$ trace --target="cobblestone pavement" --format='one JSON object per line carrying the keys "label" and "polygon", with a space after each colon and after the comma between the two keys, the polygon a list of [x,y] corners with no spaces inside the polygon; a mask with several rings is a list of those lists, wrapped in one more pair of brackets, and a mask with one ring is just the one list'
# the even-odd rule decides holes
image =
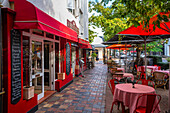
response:
{"label": "cobblestone pavement", "polygon": [[85,71],[85,76],[84,78],[80,77],[75,78],[73,83],[71,84],[66,88],[63,91],[55,93],[55,94],[45,101],[39,105],[39,110],[36,112],[39,113],[44,113],[42,112],[49,113],[73,113],[89,113],[93,112],[100,113],[104,113],[105,111],[105,98],[106,86],[107,74],[107,70],[106,66],[101,64],[97,64],[93,69]]}
{"label": "cobblestone pavement", "polygon": [[[62,91],[56,93],[48,99],[39,105],[39,109],[37,113],[69,113],[110,113],[110,110],[112,102],[113,97],[107,83],[111,78],[111,74],[107,73],[107,66],[102,64],[96,64],[96,66],[92,69],[88,70],[84,73],[86,77],[82,78],[83,77],[78,77],[74,78],[74,82]],[[161,88],[156,88],[156,93],[161,95],[162,99],[160,103],[161,113],[163,113],[168,110],[168,90],[165,90]],[[117,106],[115,104],[113,109],[114,113],[121,113],[121,106],[119,111],[118,109],[117,111]],[[128,111],[126,107],[126,112],[128,113]]]}

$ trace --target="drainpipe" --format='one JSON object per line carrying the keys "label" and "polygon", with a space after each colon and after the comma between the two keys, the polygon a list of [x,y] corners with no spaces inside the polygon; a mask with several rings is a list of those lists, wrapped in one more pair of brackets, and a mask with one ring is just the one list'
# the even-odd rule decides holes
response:
{"label": "drainpipe", "polygon": [[0,112],[2,113],[3,111],[3,99],[2,101],[3,97],[4,91],[3,92],[2,85],[3,81],[2,74],[2,60],[3,62],[2,57],[2,22],[1,9],[2,5],[1,4],[1,0],[0,1]]}

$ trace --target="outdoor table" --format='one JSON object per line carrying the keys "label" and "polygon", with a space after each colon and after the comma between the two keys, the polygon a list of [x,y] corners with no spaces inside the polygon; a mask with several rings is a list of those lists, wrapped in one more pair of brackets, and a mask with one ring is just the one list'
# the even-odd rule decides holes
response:
{"label": "outdoor table", "polygon": [[[136,107],[136,103],[139,96],[143,94],[150,93],[154,93],[154,94],[156,93],[154,88],[149,86],[138,84],[133,85],[136,87],[134,88],[132,88],[132,84],[130,83],[126,83],[124,84],[117,84],[115,88],[114,94],[113,101],[121,101],[123,102],[125,106],[129,108],[129,112],[132,113],[133,113]],[[145,101],[146,103],[146,98],[143,98],[139,100],[138,105],[144,105]],[[158,105],[154,113],[158,113],[160,110],[160,109],[159,105]],[[156,102],[155,103],[156,105]]]}
{"label": "outdoor table", "polygon": [[[130,77],[132,82],[134,79],[134,77],[132,73],[128,73],[116,72],[115,75],[123,75],[123,77]],[[118,77],[114,77],[119,80],[122,78]]]}
{"label": "outdoor table", "polygon": [[157,70],[153,72],[162,72],[167,74],[166,77],[167,79],[169,76],[169,71],[165,70]]}
{"label": "outdoor table", "polygon": [[[138,66],[137,71],[141,72],[145,72],[145,66]],[[153,72],[157,70],[158,70],[158,66],[147,66],[148,69],[152,69]]]}
{"label": "outdoor table", "polygon": [[118,71],[123,71],[121,72],[125,73],[125,69],[123,68],[117,68]]}

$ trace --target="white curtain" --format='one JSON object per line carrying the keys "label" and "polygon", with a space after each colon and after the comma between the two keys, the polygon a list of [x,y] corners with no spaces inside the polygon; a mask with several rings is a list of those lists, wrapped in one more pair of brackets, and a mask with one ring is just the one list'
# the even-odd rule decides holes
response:
{"label": "white curtain", "polygon": [[4,8],[5,7],[10,8],[9,1],[7,0],[2,0],[2,4]]}
{"label": "white curtain", "polygon": [[67,8],[71,9],[75,9],[75,0],[67,0]]}

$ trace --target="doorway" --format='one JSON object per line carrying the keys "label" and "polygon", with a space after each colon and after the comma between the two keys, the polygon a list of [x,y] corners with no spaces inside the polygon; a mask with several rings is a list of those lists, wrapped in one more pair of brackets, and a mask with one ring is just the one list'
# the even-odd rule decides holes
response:
{"label": "doorway", "polygon": [[72,67],[73,77],[75,77],[75,72],[76,60],[76,47],[72,47],[71,49],[72,53]]}
{"label": "doorway", "polygon": [[54,47],[55,49],[54,45],[55,46],[53,42],[44,41],[44,89],[45,91],[50,90],[54,90],[54,76],[55,78],[54,73],[55,66],[54,68],[55,64],[54,66],[55,59],[53,58],[55,58],[54,53],[55,52]]}

